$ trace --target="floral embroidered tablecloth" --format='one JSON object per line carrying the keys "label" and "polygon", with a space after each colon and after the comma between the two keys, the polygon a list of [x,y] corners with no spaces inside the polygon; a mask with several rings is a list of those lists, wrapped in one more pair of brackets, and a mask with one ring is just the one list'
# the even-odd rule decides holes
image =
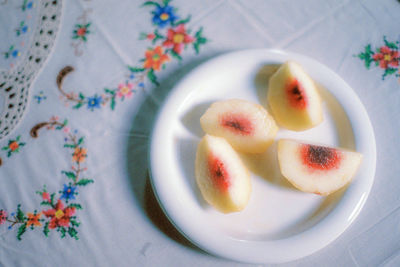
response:
{"label": "floral embroidered tablecloth", "polygon": [[[400,265],[400,200],[399,159],[400,107],[400,3],[395,0],[280,1],[208,0],[199,1],[167,0],[144,1],[66,0],[0,0],[0,67],[4,74],[0,79],[0,107],[10,128],[5,129],[0,140],[0,266],[195,266],[247,266],[204,253],[184,238],[166,218],[156,200],[149,181],[147,156],[150,134],[157,109],[176,82],[201,63],[224,52],[249,48],[277,48],[307,55],[330,67],[352,86],[367,109],[375,131],[378,150],[377,172],[371,195],[357,220],[341,237],[317,253],[286,265],[307,266],[317,264],[327,266],[375,266],[382,263],[392,266]],[[32,61],[31,78],[23,77],[24,66],[30,66]],[[17,86],[21,79],[27,79],[28,86]],[[31,51],[40,47],[41,58]],[[24,101],[11,102],[21,94]]]}

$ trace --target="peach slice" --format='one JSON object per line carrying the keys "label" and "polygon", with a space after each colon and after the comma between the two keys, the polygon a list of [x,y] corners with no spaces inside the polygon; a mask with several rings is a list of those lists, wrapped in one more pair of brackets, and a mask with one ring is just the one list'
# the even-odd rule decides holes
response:
{"label": "peach slice", "polygon": [[290,130],[300,131],[309,129],[319,124],[323,120],[321,99],[314,83],[310,77],[304,71],[300,65],[292,61],[288,61],[282,65],[271,77],[269,81],[268,98],[268,102],[274,116],[278,124]]}
{"label": "peach slice", "polygon": [[273,143],[273,140],[278,130],[275,122],[271,115],[260,105],[252,103],[248,101],[235,99],[216,102],[211,105],[200,119],[201,126],[206,133],[224,138],[238,151],[250,153],[261,153],[265,151],[269,145]]}
{"label": "peach slice", "polygon": [[218,210],[224,213],[228,213],[240,211],[245,208],[250,197],[251,190],[250,175],[247,169],[243,164],[239,156],[228,142],[222,138],[209,135],[205,135],[198,145],[195,164],[195,173],[196,181],[204,199]]}
{"label": "peach slice", "polygon": [[356,173],[360,164],[363,156],[359,153],[337,148],[306,143],[299,142],[294,140],[283,139],[278,141],[278,157],[281,171],[283,176],[297,188],[302,191],[326,196],[334,192],[349,183]]}

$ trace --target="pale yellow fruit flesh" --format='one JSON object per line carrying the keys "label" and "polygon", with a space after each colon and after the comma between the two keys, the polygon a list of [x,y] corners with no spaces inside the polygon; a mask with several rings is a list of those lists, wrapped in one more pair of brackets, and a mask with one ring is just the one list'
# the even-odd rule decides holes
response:
{"label": "pale yellow fruit flesh", "polygon": [[[321,99],[314,83],[310,77],[306,74],[301,66],[294,62],[289,61],[281,65],[281,66],[271,77],[269,81],[268,93],[267,97],[269,106],[276,121],[279,125],[290,130],[300,131],[309,129],[319,124],[323,120]],[[290,104],[286,90],[288,85],[296,79],[301,86],[306,99],[306,108],[297,108]]]}
{"label": "pale yellow fruit flesh", "polygon": [[[236,99],[230,99],[232,100],[221,101],[213,103],[207,110],[199,120],[204,131],[208,134],[225,138],[237,151],[248,153],[262,153],[271,145],[278,130],[278,128],[272,116],[260,105],[252,103],[248,101]],[[236,131],[231,127],[224,127],[220,120],[228,115],[233,117],[237,116],[242,118],[251,124],[251,126],[247,127],[252,129],[246,132]]]}
{"label": "pale yellow fruit flesh", "polygon": [[[237,212],[243,210],[249,201],[251,190],[250,174],[238,155],[228,142],[223,138],[207,135],[205,135],[201,140],[198,146],[197,151],[195,165],[195,175],[197,184],[203,197],[209,204],[213,206],[219,211],[225,213]],[[210,154],[219,159],[223,164],[225,170],[229,177],[229,186],[227,190],[222,190],[215,185],[210,171],[209,160]]]}
{"label": "pale yellow fruit flesh", "polygon": [[362,160],[362,155],[359,153],[338,148],[334,148],[340,155],[340,162],[337,168],[328,169],[328,170],[313,169],[303,163],[301,152],[301,147],[308,144],[288,139],[281,139],[278,143],[278,157],[281,173],[290,183],[303,192],[313,193],[325,196],[334,192],[348,184],[356,174]]}

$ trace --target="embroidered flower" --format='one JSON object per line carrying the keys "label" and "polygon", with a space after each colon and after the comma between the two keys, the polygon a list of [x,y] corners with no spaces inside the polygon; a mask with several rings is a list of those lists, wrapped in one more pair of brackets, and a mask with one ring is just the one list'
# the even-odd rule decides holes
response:
{"label": "embroidered flower", "polygon": [[374,61],[379,62],[379,66],[384,69],[386,69],[389,67],[399,67],[400,55],[399,51],[391,49],[390,48],[386,46],[381,46],[383,47],[379,48],[379,53],[377,53],[372,56]]}
{"label": "embroidered flower", "polygon": [[34,97],[36,100],[38,104],[42,103],[40,102],[47,99],[47,96],[45,96],[43,91],[40,91],[39,94],[34,96]]}
{"label": "embroidered flower", "polygon": [[46,217],[51,218],[49,225],[49,229],[53,229],[59,227],[67,227],[69,226],[71,217],[73,216],[75,212],[75,208],[73,207],[68,207],[64,208],[64,205],[61,200],[58,200],[57,204],[56,205],[53,209],[51,209],[44,211],[43,212]]}
{"label": "embroidered flower", "polygon": [[8,145],[3,147],[2,146],[2,150],[7,151],[7,155],[8,157],[12,156],[12,154],[19,152],[20,148],[21,147],[25,145],[25,143],[21,142],[20,141],[21,136],[17,136],[16,139],[12,140],[14,139],[9,140]]}
{"label": "embroidered flower", "polygon": [[76,24],[75,27],[74,32],[73,30],[74,36],[73,34],[73,39],[80,39],[86,42],[87,40],[87,36],[90,32],[89,28],[91,24],[92,23],[88,23],[84,25],[80,24]]}
{"label": "embroidered flower", "polygon": [[61,195],[60,199],[66,199],[66,201],[70,200],[71,199],[75,199],[75,194],[78,194],[75,191],[77,187],[76,186],[68,185],[64,184],[64,187],[62,193],[62,197]]}
{"label": "embroidered flower", "polygon": [[50,202],[51,201],[50,196],[50,194],[49,193],[44,191],[41,195],[42,195],[42,199],[45,201]]}
{"label": "embroidered flower", "polygon": [[84,162],[86,157],[87,157],[87,149],[79,147],[76,147],[73,154],[73,160],[74,162],[78,162],[80,163]]}
{"label": "embroidered flower", "polygon": [[158,46],[154,48],[156,49],[148,49],[145,54],[146,59],[145,60],[144,64],[144,68],[151,68],[155,70],[160,70],[161,67],[165,62],[170,60],[169,56],[168,55],[163,53],[163,50],[161,46]]}
{"label": "embroidered flower", "polygon": [[100,108],[100,105],[103,99],[102,100],[102,96],[98,96],[96,95],[92,97],[88,97],[87,100],[87,104],[88,110],[89,108],[92,112],[95,108]]}
{"label": "embroidered flower", "polygon": [[155,11],[152,12],[153,16],[152,20],[154,24],[155,24],[162,28],[169,24],[170,23],[174,23],[174,22],[178,17],[175,15],[173,6],[166,5],[164,6],[157,6]]}
{"label": "embroidered flower", "polygon": [[4,223],[5,221],[6,223],[7,217],[7,212],[4,210],[0,210],[0,225]]}
{"label": "embroidered flower", "polygon": [[132,96],[133,92],[133,84],[131,83],[122,83],[118,85],[117,97],[122,98],[126,97],[128,98]]}
{"label": "embroidered flower", "polygon": [[182,51],[185,44],[193,43],[194,39],[193,37],[187,34],[184,24],[180,24],[179,26],[174,29],[168,29],[167,35],[167,39],[163,42],[163,46],[170,48],[172,47],[174,52],[178,53],[179,55]]}
{"label": "embroidered flower", "polygon": [[19,144],[15,141],[12,141],[9,145],[9,147],[10,151],[14,152],[15,151],[19,148]]}
{"label": "embroidered flower", "polygon": [[27,227],[32,226],[32,227],[37,226],[41,226],[40,219],[42,213],[40,213],[36,214],[36,212],[34,213],[27,213],[28,218],[26,224]]}

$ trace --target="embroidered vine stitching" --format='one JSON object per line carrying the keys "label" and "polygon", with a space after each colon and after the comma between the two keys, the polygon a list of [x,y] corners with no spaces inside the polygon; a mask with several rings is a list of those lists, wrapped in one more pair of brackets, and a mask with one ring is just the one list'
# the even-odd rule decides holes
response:
{"label": "embroidered vine stitching", "polygon": [[359,59],[363,60],[367,69],[370,69],[371,65],[375,62],[375,66],[379,66],[384,71],[382,75],[382,80],[384,80],[387,76],[391,75],[395,75],[396,77],[400,77],[400,70],[399,66],[400,60],[399,45],[399,41],[391,42],[386,39],[386,37],[383,37],[384,45],[380,47],[373,50],[371,44],[366,45],[363,52],[356,55]]}
{"label": "embroidered vine stitching", "polygon": [[59,191],[50,193],[45,186],[40,190],[36,192],[41,197],[40,209],[36,209],[32,212],[26,212],[22,209],[22,205],[18,204],[16,210],[10,213],[4,209],[0,209],[0,225],[8,225],[9,230],[16,228],[16,238],[20,241],[27,230],[42,229],[43,234],[47,237],[51,231],[59,232],[61,239],[67,236],[79,240],[77,228],[81,225],[77,218],[77,210],[82,210],[82,205],[77,202],[77,196],[81,187],[87,186],[95,181],[86,176],[87,169],[84,165],[87,157],[87,150],[84,146],[84,136],[78,136],[77,130],[73,131],[67,126],[68,122],[67,119],[61,122],[58,117],[52,117],[49,121],[40,123],[36,125],[31,129],[30,134],[33,138],[37,138],[40,129],[45,128],[48,130],[55,130],[63,132],[64,136],[64,143],[63,147],[70,151],[72,159],[72,164],[69,169],[61,171],[61,175],[67,180]]}
{"label": "embroidered vine stitching", "polygon": [[182,52],[190,47],[198,54],[202,45],[207,44],[207,39],[203,35],[203,29],[199,28],[192,35],[192,30],[187,28],[187,24],[190,22],[191,16],[181,19],[177,13],[178,9],[171,5],[169,0],[164,0],[160,2],[152,1],[147,1],[141,6],[146,7],[152,7],[151,15],[151,19],[154,29],[149,33],[142,32],[139,37],[140,40],[145,40],[150,42],[152,46],[147,49],[137,65],[133,66],[128,66],[128,72],[125,80],[119,82],[117,86],[112,88],[104,88],[102,93],[98,93],[91,96],[87,96],[83,93],[67,92],[63,87],[63,79],[75,69],[70,66],[64,67],[59,73],[57,77],[57,86],[66,105],[72,104],[73,109],[79,109],[84,107],[92,111],[97,110],[104,106],[109,106],[111,110],[114,110],[118,102],[122,102],[126,99],[130,98],[139,90],[145,88],[145,83],[147,80],[158,86],[157,72],[165,68],[167,63],[174,59],[182,61]]}

